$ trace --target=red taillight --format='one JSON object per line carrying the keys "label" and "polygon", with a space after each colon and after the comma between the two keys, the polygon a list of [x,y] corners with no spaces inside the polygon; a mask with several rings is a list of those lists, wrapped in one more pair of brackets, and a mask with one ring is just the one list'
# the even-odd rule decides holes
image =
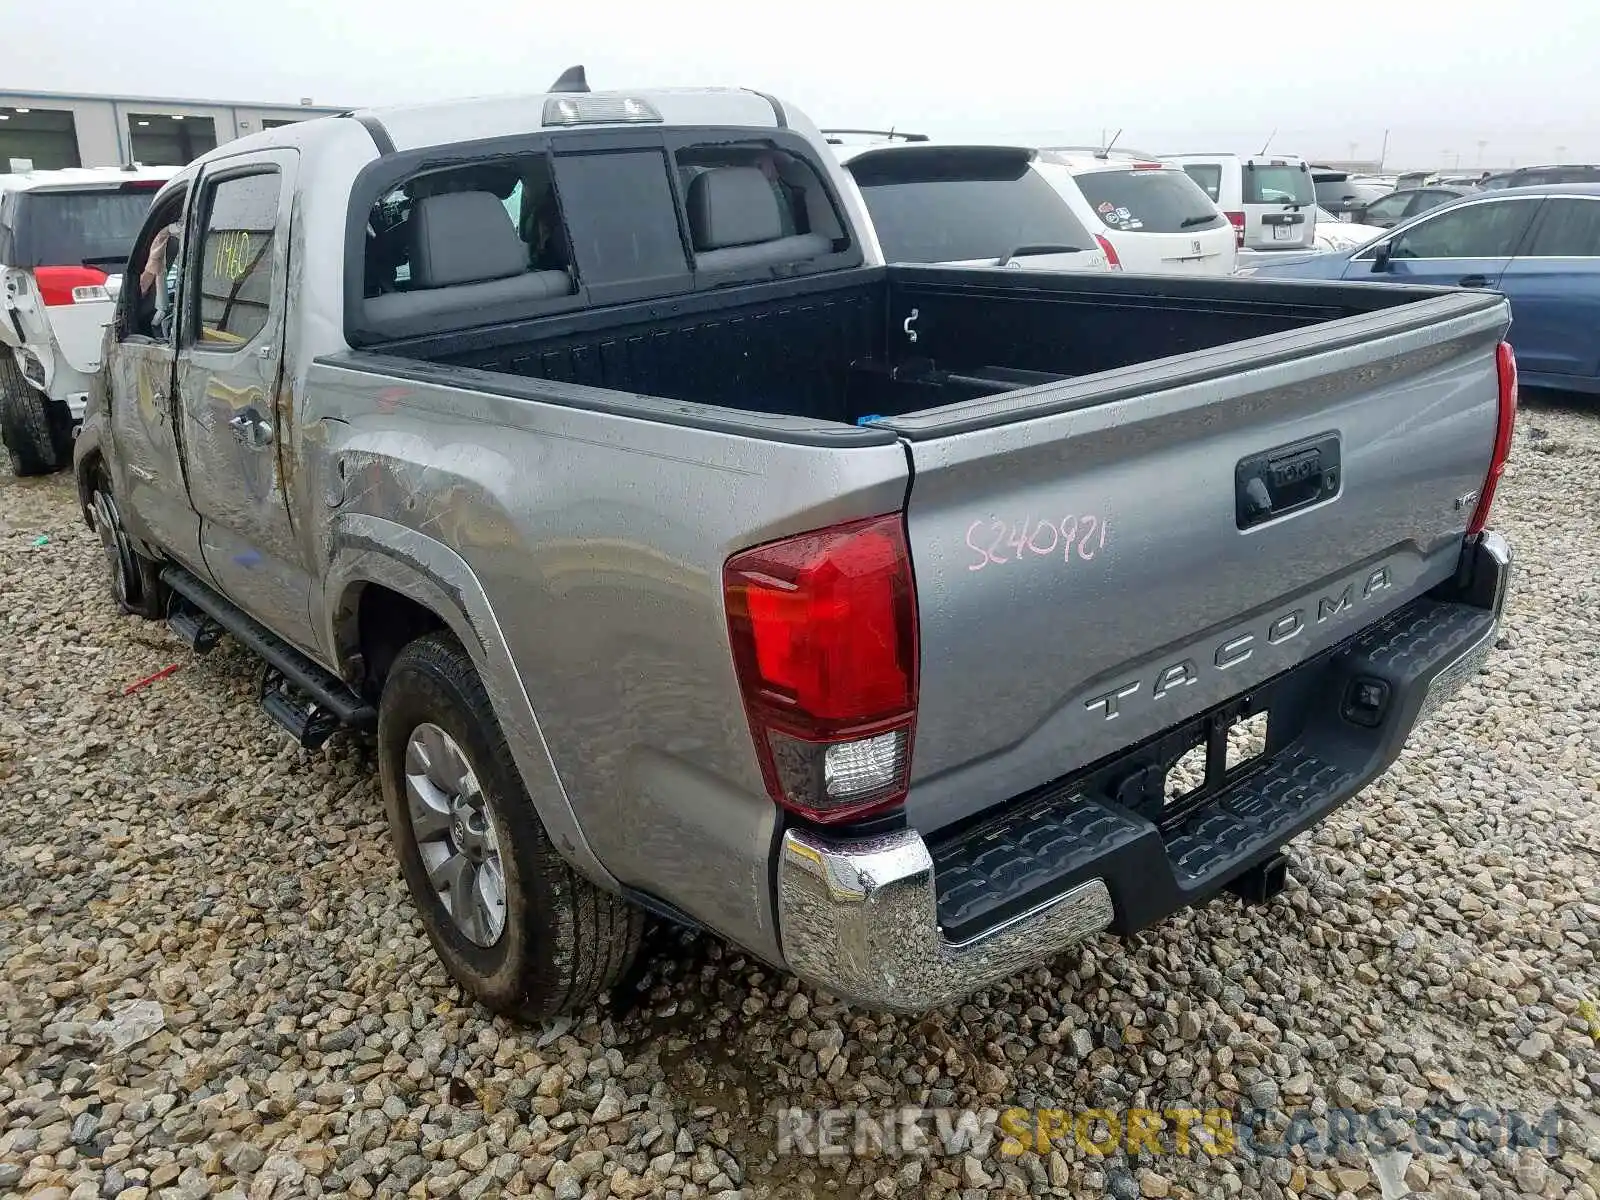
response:
{"label": "red taillight", "polygon": [[1499,383],[1497,431],[1490,463],[1473,515],[1467,529],[1468,535],[1483,532],[1490,515],[1497,487],[1510,452],[1518,404],[1518,375],[1514,351],[1509,343],[1502,342],[1497,345],[1496,357]]}
{"label": "red taillight", "polygon": [[1241,212],[1228,212],[1224,214],[1235,229],[1236,241],[1236,246],[1242,248],[1245,242],[1245,214]]}
{"label": "red taillight", "polygon": [[[44,303],[48,307],[71,305],[79,299],[92,300],[108,299],[110,295],[103,290],[108,278],[104,272],[88,267],[41,266],[34,269],[33,274]],[[75,295],[75,289],[100,289],[100,295]]]}
{"label": "red taillight", "polygon": [[806,533],[737,553],[724,566],[724,594],[736,669],[767,791],[778,804],[818,822],[835,822],[902,803],[907,790],[917,702],[919,650],[915,593],[908,545],[901,516],[894,514]]}
{"label": "red taillight", "polygon": [[1132,169],[1139,170],[1157,170],[1166,169],[1166,164],[1159,162],[1135,162]]}
{"label": "red taillight", "polygon": [[135,180],[121,184],[119,190],[123,192],[158,191],[163,185],[164,181],[157,179],[152,180]]}
{"label": "red taillight", "polygon": [[1107,258],[1110,268],[1114,270],[1121,270],[1120,259],[1112,243],[1105,236],[1096,234],[1095,238],[1099,246]]}

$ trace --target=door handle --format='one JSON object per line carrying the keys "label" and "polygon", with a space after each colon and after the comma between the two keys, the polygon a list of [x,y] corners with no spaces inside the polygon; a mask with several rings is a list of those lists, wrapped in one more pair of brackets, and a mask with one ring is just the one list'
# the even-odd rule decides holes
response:
{"label": "door handle", "polygon": [[1469,287],[1487,287],[1489,282],[1486,276],[1481,274],[1470,274],[1461,278],[1459,281],[1460,286]]}
{"label": "door handle", "polygon": [[256,409],[247,409],[230,419],[228,424],[236,440],[252,448],[262,448],[272,444],[274,432],[271,424]]}

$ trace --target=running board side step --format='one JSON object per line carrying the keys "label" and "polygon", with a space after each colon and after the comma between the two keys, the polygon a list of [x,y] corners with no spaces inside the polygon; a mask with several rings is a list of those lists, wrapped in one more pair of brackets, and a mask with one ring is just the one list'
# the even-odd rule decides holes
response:
{"label": "running board side step", "polygon": [[224,631],[267,664],[258,696],[265,712],[308,750],[321,746],[340,725],[371,733],[377,728],[376,709],[349,686],[180,566],[167,565],[159,578],[184,603],[176,607],[168,624],[201,654],[210,648]]}

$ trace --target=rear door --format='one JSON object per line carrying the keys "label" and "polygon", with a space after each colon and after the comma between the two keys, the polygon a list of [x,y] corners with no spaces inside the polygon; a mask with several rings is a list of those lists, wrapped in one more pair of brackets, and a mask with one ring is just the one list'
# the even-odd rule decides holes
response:
{"label": "rear door", "polygon": [[[1495,349],[1504,327],[1504,306],[1465,294],[1406,305],[1249,343],[1235,343],[1179,363],[1143,363],[1058,385],[1045,402],[1016,393],[880,422],[906,438],[914,470],[907,510],[922,634],[920,699],[908,817],[926,832],[1086,766],[1224,702],[1342,639],[1453,574],[1467,517],[1456,499],[1482,486],[1498,418]],[[941,358],[946,342],[982,334],[990,361],[1004,361],[1047,323],[1059,323],[1063,339],[1082,335],[1085,295],[1041,287],[1026,295],[956,297],[948,285],[905,282],[891,294],[890,323],[920,309],[918,352]],[[1241,516],[1241,466],[1270,453],[1300,463],[1303,447],[1317,466],[1305,504],[1255,523]],[[1060,294],[1060,317],[1039,315]]]}
{"label": "rear door", "polygon": [[1302,160],[1256,156],[1245,161],[1243,169],[1243,207],[1245,223],[1245,246],[1262,250],[1302,250],[1314,247],[1314,207],[1316,200],[1314,183],[1308,166]]}
{"label": "rear door", "polygon": [[1552,196],[1545,200],[1524,248],[1506,265],[1499,288],[1512,302],[1514,320],[1512,338],[1520,367],[1532,373],[1591,378],[1600,375],[1600,251],[1600,196]]}
{"label": "rear door", "polygon": [[1194,274],[1232,274],[1238,253],[1233,228],[1201,188],[1183,171],[1172,167],[1135,165],[1125,169],[1086,170],[1074,173],[1072,179],[1117,251],[1124,270],[1135,272]]}
{"label": "rear door", "polygon": [[994,265],[1052,270],[1106,270],[1106,255],[1054,186],[1035,169],[1031,151],[1001,147],[909,147],[864,152],[846,164],[860,189],[887,263]]}
{"label": "rear door", "polygon": [[[1353,281],[1380,276],[1384,282],[1491,289],[1498,287],[1503,273],[1521,245],[1541,201],[1537,196],[1511,199],[1490,198],[1437,210],[1404,225],[1384,242],[1375,244],[1353,259],[1344,277]],[[1379,247],[1388,246],[1387,262],[1380,260]]]}
{"label": "rear door", "polygon": [[212,580],[230,599],[306,649],[315,645],[309,614],[310,579],[299,556],[289,515],[278,432],[290,416],[280,382],[289,259],[289,235],[298,152],[284,148],[223,159],[205,173],[190,229],[192,244],[177,369],[185,458],[191,503],[200,517],[203,558]]}

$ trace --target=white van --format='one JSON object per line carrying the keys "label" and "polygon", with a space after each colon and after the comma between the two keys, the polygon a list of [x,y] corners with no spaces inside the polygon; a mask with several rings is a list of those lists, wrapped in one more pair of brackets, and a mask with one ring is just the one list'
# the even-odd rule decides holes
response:
{"label": "white van", "polygon": [[1230,154],[1163,155],[1164,160],[1180,166],[1222,210],[1235,229],[1238,248],[1256,251],[1290,250],[1307,251],[1315,248],[1316,190],[1309,163],[1297,156],[1280,154],[1245,156]]}
{"label": "white van", "polygon": [[82,419],[92,376],[99,370],[103,330],[111,318],[122,272],[156,191],[179,167],[49,169],[0,175],[0,436],[16,475],[45,474],[70,464],[74,426]]}

